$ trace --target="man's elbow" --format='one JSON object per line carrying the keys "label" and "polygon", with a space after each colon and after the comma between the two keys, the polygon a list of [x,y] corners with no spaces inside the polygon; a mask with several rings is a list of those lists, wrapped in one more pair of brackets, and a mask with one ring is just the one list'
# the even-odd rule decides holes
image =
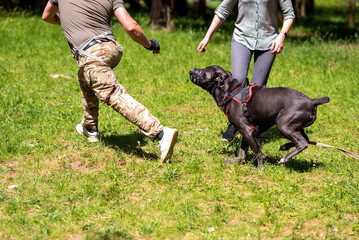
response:
{"label": "man's elbow", "polygon": [[127,33],[132,34],[130,33],[134,34],[138,32],[138,25],[136,24],[130,24],[126,26],[124,26],[124,29]]}
{"label": "man's elbow", "polygon": [[53,16],[49,15],[43,15],[42,18],[42,20],[48,23],[58,25],[56,24],[60,24],[59,17],[56,15]]}

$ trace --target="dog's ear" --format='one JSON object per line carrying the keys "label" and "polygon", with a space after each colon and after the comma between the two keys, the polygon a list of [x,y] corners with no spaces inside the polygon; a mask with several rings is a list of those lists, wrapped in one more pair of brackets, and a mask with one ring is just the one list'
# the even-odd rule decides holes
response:
{"label": "dog's ear", "polygon": [[231,77],[231,76],[226,77],[228,78],[223,79],[223,80],[220,84],[219,82],[217,88],[221,88],[221,90],[225,93],[231,92],[235,90],[236,89],[245,87],[243,85],[243,84],[236,79]]}
{"label": "dog's ear", "polygon": [[224,93],[228,92],[230,88],[232,81],[232,77],[229,75],[225,76],[227,77],[221,79],[221,80],[217,82],[217,87]]}

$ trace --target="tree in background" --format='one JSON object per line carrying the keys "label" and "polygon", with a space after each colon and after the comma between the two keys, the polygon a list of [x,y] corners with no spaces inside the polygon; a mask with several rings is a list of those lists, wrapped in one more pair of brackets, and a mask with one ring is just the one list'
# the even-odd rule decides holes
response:
{"label": "tree in background", "polygon": [[8,11],[12,10],[12,7],[11,0],[0,0],[0,9],[5,9],[3,10]]}
{"label": "tree in background", "polygon": [[296,20],[300,22],[302,20],[310,16],[314,11],[314,0],[292,0],[292,3],[295,11],[296,19]]}
{"label": "tree in background", "polygon": [[1,8],[7,11],[11,11],[15,8],[17,8],[29,10],[37,12],[41,12],[45,6],[47,2],[47,0],[20,0],[16,1],[8,0],[0,0],[0,10]]}
{"label": "tree in background", "polygon": [[151,25],[152,29],[163,28],[167,29],[168,30],[172,29],[174,26],[173,12],[174,8],[174,0],[152,0],[150,9]]}
{"label": "tree in background", "polygon": [[187,0],[150,0],[150,9],[151,25],[152,29],[165,28],[163,29],[169,30],[173,29],[175,25],[174,19],[175,15],[175,14],[179,16],[186,16],[188,12],[187,4]]}
{"label": "tree in background", "polygon": [[[126,0],[126,2],[130,4],[130,10],[137,11],[142,7],[140,3],[144,3],[150,10],[152,29],[160,28],[164,28],[169,30],[173,28],[175,24],[174,22],[175,16],[186,16],[188,12],[187,4],[187,0]],[[41,13],[48,0],[0,0],[0,10],[11,11],[16,8],[29,10]],[[311,16],[314,12],[314,0],[292,0],[296,15],[296,20],[300,22],[302,20]],[[349,5],[348,12],[348,27],[355,28],[355,24],[356,0],[348,0]],[[198,17],[205,19],[206,9],[206,0],[196,0],[198,7]]]}
{"label": "tree in background", "polygon": [[355,15],[356,5],[356,1],[354,0],[349,0],[349,4],[348,19],[348,25],[350,28],[354,28],[355,26]]}
{"label": "tree in background", "polygon": [[199,0],[199,14],[200,18],[205,19],[206,15],[206,0]]}

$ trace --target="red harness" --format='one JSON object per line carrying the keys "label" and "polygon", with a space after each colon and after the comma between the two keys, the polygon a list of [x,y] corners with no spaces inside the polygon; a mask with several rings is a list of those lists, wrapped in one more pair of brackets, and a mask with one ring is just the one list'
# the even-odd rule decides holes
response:
{"label": "red harness", "polygon": [[[226,101],[225,106],[225,113],[228,120],[228,107],[230,100],[233,100],[241,104],[243,105],[241,106],[246,106],[246,105],[250,100],[252,96],[252,90],[253,88],[259,86],[256,84],[252,85],[251,85],[242,89],[237,88],[232,91],[231,94],[228,95],[224,97],[223,101]],[[248,110],[245,109],[246,112],[245,113],[247,118],[249,122],[251,122],[250,119],[249,115]],[[253,125],[251,125],[252,129],[255,129]],[[229,98],[228,100],[224,100],[227,98]]]}
{"label": "red harness", "polygon": [[[243,105],[246,105],[248,103],[252,96],[252,90],[253,88],[258,86],[259,85],[255,84],[243,89],[242,89],[237,93],[235,93],[235,92],[239,90],[239,88],[233,90],[232,92],[228,97],[237,102]],[[239,99],[237,97],[238,93],[240,94],[244,93],[241,91],[246,90],[248,93],[247,97],[244,100],[243,98]],[[228,120],[228,108],[229,100],[226,104],[225,109],[225,113]],[[235,94],[233,94],[234,92]]]}

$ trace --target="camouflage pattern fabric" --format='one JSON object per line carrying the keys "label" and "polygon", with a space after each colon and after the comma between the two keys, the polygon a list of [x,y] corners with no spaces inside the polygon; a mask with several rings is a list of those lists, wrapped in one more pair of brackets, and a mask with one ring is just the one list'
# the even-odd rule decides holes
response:
{"label": "camouflage pattern fabric", "polygon": [[163,128],[159,120],[155,117],[140,103],[128,94],[124,86],[118,83],[117,78],[112,69],[119,64],[122,56],[122,46],[116,41],[97,43],[86,51],[102,59],[108,66],[96,60],[84,55],[79,55],[77,62],[80,68],[78,72],[78,79],[82,94],[82,103],[84,115],[81,125],[90,129],[97,129],[98,125],[98,120],[99,100],[103,103],[105,103],[123,116],[128,120],[140,128],[143,133],[152,140],[153,140]]}

